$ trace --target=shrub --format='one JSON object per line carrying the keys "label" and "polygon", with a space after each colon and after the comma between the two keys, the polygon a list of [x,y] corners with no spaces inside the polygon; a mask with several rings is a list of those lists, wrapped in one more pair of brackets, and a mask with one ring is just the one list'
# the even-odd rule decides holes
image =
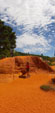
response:
{"label": "shrub", "polygon": [[48,85],[43,85],[39,87],[42,88],[40,89],[47,91],[51,90],[51,87]]}

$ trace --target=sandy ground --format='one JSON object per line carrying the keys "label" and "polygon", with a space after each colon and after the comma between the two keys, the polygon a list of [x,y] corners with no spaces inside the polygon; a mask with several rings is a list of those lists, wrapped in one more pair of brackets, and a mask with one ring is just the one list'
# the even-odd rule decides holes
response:
{"label": "sandy ground", "polygon": [[[24,78],[19,78],[18,75],[13,75],[11,79],[10,76],[9,74],[7,80],[3,79],[3,84],[2,82],[2,78],[1,76],[3,75],[0,75],[1,80],[0,85],[0,113],[55,113],[55,91],[50,91],[46,92],[41,90],[40,87],[40,86],[44,84],[48,84],[51,79],[53,75],[52,73],[42,72],[44,71],[40,71],[38,72],[30,73],[30,78],[22,79]],[[4,79],[4,74],[3,77]],[[5,76],[7,76],[6,74]],[[15,77],[16,76],[18,77]],[[11,82],[8,82],[9,81]]]}

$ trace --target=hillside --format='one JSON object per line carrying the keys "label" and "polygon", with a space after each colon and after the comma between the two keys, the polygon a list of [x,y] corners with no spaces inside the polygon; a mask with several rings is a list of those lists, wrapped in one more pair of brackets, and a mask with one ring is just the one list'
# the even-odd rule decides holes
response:
{"label": "hillside", "polygon": [[25,71],[27,60],[29,62],[30,66],[30,71],[32,72],[33,71],[37,71],[39,69],[45,70],[46,71],[53,72],[53,69],[45,62],[39,57],[35,56],[18,56],[14,57],[6,58],[0,60],[0,74],[6,74],[15,73],[22,72],[22,70]]}
{"label": "hillside", "polygon": [[51,66],[55,65],[54,61],[55,63],[55,57],[44,56],[42,53],[41,55],[35,54],[23,53],[22,52],[14,51],[14,56],[36,56],[40,57],[45,61]]}

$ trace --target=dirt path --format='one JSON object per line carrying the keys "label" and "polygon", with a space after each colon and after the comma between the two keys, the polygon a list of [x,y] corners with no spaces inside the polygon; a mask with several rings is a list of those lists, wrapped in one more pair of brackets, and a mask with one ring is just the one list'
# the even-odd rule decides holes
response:
{"label": "dirt path", "polygon": [[39,72],[35,73],[31,73],[31,77],[26,79],[24,79],[18,78],[18,79],[13,81],[9,83],[0,83],[0,113],[55,113],[55,92],[49,91],[51,92],[45,92],[40,89],[40,86],[43,84],[45,84],[49,82],[51,78],[51,75],[48,73],[39,71],[41,72],[37,73]]}

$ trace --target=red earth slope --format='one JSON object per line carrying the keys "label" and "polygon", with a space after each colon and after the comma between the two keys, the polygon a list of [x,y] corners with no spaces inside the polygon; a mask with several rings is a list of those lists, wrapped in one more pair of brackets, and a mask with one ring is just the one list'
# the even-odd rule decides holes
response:
{"label": "red earth slope", "polygon": [[46,71],[53,72],[53,69],[45,62],[40,58],[36,56],[18,56],[14,57],[7,58],[0,60],[0,74],[4,74],[17,73],[23,70],[25,71],[27,60],[29,62],[30,66],[30,71],[36,71],[37,69],[41,69]]}

